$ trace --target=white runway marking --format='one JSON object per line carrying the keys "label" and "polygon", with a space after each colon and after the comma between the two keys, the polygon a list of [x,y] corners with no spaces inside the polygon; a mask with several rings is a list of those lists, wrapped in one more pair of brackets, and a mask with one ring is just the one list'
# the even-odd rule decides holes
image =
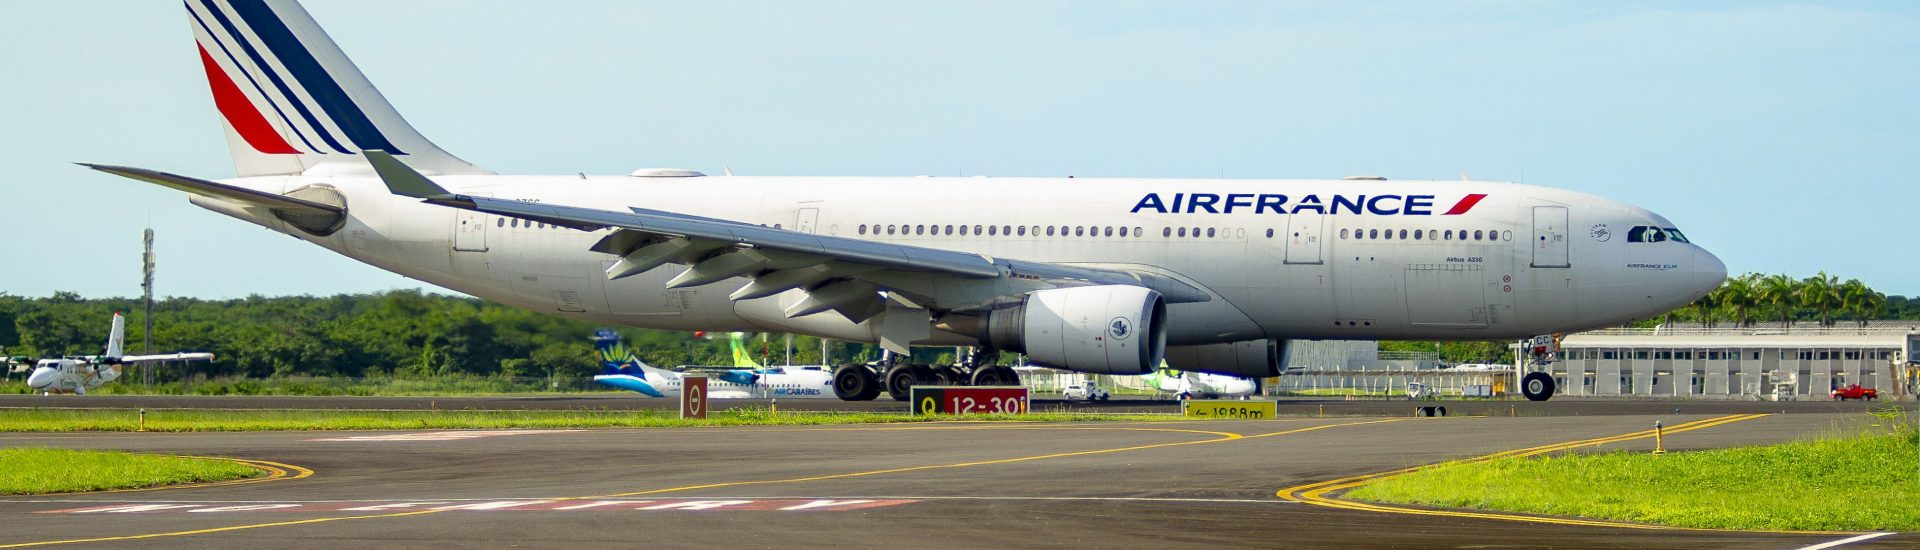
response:
{"label": "white runway marking", "polygon": [[464,500],[457,503],[447,500],[381,502],[377,501],[271,502],[246,501],[244,505],[231,502],[170,503],[119,502],[105,505],[37,511],[36,514],[103,514],[285,512],[330,513],[376,511],[430,510],[490,513],[510,512],[641,511],[653,512],[758,511],[842,511],[909,504],[917,501],[907,499],[739,499],[680,498],[676,499],[615,499],[588,501],[517,499],[485,500]]}
{"label": "white runway marking", "polygon": [[336,442],[385,442],[404,441],[409,442],[432,441],[453,441],[492,437],[577,432],[582,430],[553,429],[555,430],[488,430],[454,431],[422,432],[338,437],[310,439],[306,441]]}
{"label": "white runway marking", "polygon": [[1894,534],[1893,532],[1882,532],[1878,533],[1871,533],[1804,547],[1798,550],[1820,550],[1868,540]]}

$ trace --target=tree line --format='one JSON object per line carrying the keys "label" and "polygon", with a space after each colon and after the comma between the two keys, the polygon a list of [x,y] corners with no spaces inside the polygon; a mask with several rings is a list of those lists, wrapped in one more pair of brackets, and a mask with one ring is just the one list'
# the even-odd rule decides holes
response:
{"label": "tree line", "polygon": [[1901,296],[1889,296],[1873,289],[1857,278],[1843,281],[1823,271],[1814,276],[1799,279],[1783,274],[1749,273],[1729,278],[1722,286],[1688,306],[1667,315],[1665,320],[1694,322],[1713,327],[1724,321],[1739,327],[1749,327],[1762,320],[1790,325],[1800,322],[1815,322],[1820,326],[1834,326],[1843,319],[1865,326],[1870,320],[1920,320],[1920,301]]}
{"label": "tree line", "polygon": [[[451,374],[528,377],[587,377],[600,371],[600,360],[589,338],[600,325],[469,298],[407,290],[354,295],[266,297],[220,300],[171,297],[154,303],[153,352],[204,351],[215,353],[218,360],[170,371],[212,377],[326,376],[333,377],[430,377]],[[71,292],[58,292],[46,298],[0,295],[0,355],[34,357],[99,354],[108,338],[112,313],[121,312],[127,317],[126,353],[141,353],[145,336],[141,301],[136,298],[85,299]],[[650,364],[667,367],[687,364],[733,365],[732,353],[725,337],[705,338],[686,332],[620,328],[631,349]],[[818,338],[794,337],[794,364],[818,364],[821,358]],[[838,360],[863,359],[877,353],[867,345],[835,343],[827,351]],[[749,345],[757,358],[764,351],[775,364],[786,358],[783,337]]]}

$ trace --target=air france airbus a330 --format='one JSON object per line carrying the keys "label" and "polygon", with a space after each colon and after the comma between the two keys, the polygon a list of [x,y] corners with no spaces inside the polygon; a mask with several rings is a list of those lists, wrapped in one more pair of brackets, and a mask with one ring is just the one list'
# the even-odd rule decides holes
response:
{"label": "air france airbus a330", "polygon": [[[305,240],[383,269],[483,298],[561,316],[652,329],[783,332],[878,344],[899,354],[914,346],[973,346],[987,359],[1002,351],[1024,353],[1033,363],[1080,372],[1133,375],[1161,366],[1252,378],[1281,372],[1290,341],[1302,339],[1513,339],[1620,324],[1686,305],[1723,282],[1724,265],[1653,211],[1595,196],[1537,186],[1472,181],[1282,180],[707,176],[688,170],[644,169],[622,176],[499,176],[437,148],[405,121],[300,6],[289,0],[186,0],[188,18],[239,175],[214,181],[141,168],[95,165],[91,168],[186,191],[194,204]],[[834,392],[843,399],[862,400],[928,383],[1017,384],[1015,371],[980,358],[955,365],[843,365],[834,372]],[[1531,398],[1551,396],[1553,379],[1535,372],[1521,384]]]}

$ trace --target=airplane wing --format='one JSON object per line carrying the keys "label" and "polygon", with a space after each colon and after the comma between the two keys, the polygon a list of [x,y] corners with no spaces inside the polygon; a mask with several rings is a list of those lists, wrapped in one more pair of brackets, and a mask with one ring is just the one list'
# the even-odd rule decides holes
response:
{"label": "airplane wing", "polygon": [[149,355],[122,356],[117,358],[117,363],[132,363],[166,361],[179,361],[212,360],[216,357],[211,353],[198,352],[194,353],[181,353]]}
{"label": "airplane wing", "polygon": [[755,299],[804,288],[808,297],[785,310],[789,318],[833,310],[858,323],[885,311],[890,303],[916,309],[965,312],[987,310],[1036,290],[1091,285],[1132,285],[1155,289],[1170,303],[1206,302],[1211,298],[1206,292],[1173,278],[1153,273],[1025,261],[955,251],[797,232],[744,223],[634,207],[618,211],[453,194],[382,151],[368,150],[364,154],[392,192],[435,204],[536,221],[586,231],[611,230],[590,249],[619,258],[606,270],[609,280],[632,276],[672,262],[689,268],[668,282],[668,288],[694,287],[736,277],[751,277],[751,282],[729,297],[735,300]]}

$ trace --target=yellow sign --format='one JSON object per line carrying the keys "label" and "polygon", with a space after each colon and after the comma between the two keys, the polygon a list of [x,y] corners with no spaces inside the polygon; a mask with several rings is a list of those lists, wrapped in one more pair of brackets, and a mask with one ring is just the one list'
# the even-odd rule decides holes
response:
{"label": "yellow sign", "polygon": [[1183,402],[1182,410],[1184,416],[1198,418],[1239,419],[1274,419],[1277,415],[1277,403],[1273,401],[1198,400],[1188,400]]}

